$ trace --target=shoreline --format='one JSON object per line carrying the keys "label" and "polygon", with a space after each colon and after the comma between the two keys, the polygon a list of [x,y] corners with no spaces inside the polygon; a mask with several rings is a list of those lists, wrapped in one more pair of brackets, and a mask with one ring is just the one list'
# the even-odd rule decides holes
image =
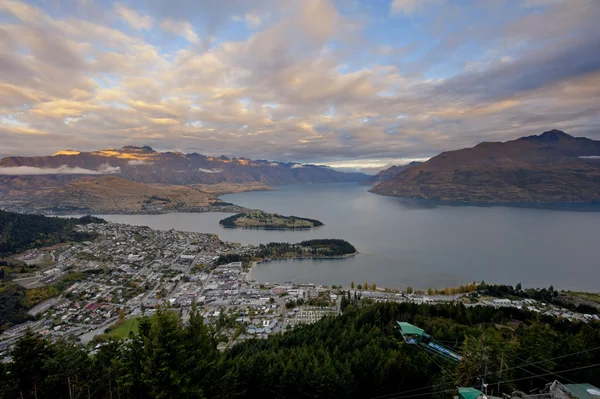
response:
{"label": "shoreline", "polygon": [[289,228],[285,227],[256,227],[234,226],[227,226],[220,224],[223,228],[230,229],[234,229],[257,230],[265,230],[288,231],[297,231],[295,230],[303,231],[307,231],[317,229],[323,226],[309,227],[293,227]]}
{"label": "shoreline", "polygon": [[341,260],[355,256],[361,253],[357,251],[351,254],[347,254],[336,256],[300,256],[292,257],[272,258],[268,260],[263,260],[256,262],[257,264],[264,263],[268,263],[273,261],[296,260]]}
{"label": "shoreline", "polygon": [[17,209],[3,208],[3,210],[10,212],[31,214],[42,215],[50,217],[57,216],[69,216],[92,215],[161,215],[181,213],[237,213],[251,211],[251,209],[236,206],[232,207],[226,206],[219,206],[208,209],[201,208],[195,209],[180,209],[149,211],[118,211],[81,209],[65,211],[54,211],[31,209]]}

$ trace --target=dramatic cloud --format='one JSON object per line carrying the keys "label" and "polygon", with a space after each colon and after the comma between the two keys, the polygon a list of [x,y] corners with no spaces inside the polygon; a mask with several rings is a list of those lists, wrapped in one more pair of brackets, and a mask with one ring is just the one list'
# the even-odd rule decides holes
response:
{"label": "dramatic cloud", "polygon": [[351,2],[328,0],[232,0],[219,3],[211,0],[135,0],[104,8],[88,1],[73,1],[73,7],[59,7],[57,2],[0,0],[0,155],[44,155],[68,148],[85,151],[133,145],[149,145],[156,149],[308,163],[323,163],[334,167],[373,171],[388,164],[429,157],[446,150],[475,145],[482,141],[502,141],[557,128],[578,136],[600,139],[600,24],[600,2],[596,0],[561,1],[557,0],[495,1],[396,0],[381,2]]}
{"label": "dramatic cloud", "polygon": [[113,174],[120,173],[120,167],[112,167],[108,165],[105,165],[97,170],[92,170],[76,167],[61,166],[57,168],[42,168],[25,166],[11,167],[0,167],[0,175],[50,175],[61,174],[94,175]]}

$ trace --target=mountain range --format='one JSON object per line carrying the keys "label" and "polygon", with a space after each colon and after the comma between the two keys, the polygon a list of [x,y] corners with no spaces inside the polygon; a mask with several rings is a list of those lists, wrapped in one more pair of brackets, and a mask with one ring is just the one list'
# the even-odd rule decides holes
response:
{"label": "mountain range", "polygon": [[444,152],[423,163],[405,169],[371,189],[372,193],[394,196],[474,203],[591,203],[600,202],[600,142],[585,138],[571,136],[559,130],[552,130],[539,135],[530,136],[507,142],[483,142],[472,148]]}
{"label": "mountain range", "polygon": [[386,181],[392,178],[399,173],[404,170],[419,164],[422,162],[414,161],[408,164],[404,165],[394,165],[386,169],[379,171],[377,174],[370,176],[361,182],[361,184],[370,185],[374,186]]}
{"label": "mountain range", "polygon": [[361,181],[374,186],[370,191],[377,194],[422,199],[472,203],[600,203],[600,142],[581,137],[574,137],[559,130],[552,130],[541,134],[504,142],[483,142],[472,148],[444,152],[425,162],[394,166],[368,178],[360,173],[344,173],[325,166],[255,160],[243,158],[211,157],[195,153],[158,152],[149,147],[126,146],[121,148],[87,152],[64,150],[51,156],[33,157],[8,157],[0,160],[0,200],[9,207],[20,206],[27,210],[72,210],[92,212],[148,212],[223,210],[222,206],[235,206],[221,203],[216,196],[227,192],[268,189],[269,185],[303,183],[323,183]]}
{"label": "mountain range", "polygon": [[125,179],[142,183],[176,184],[180,185],[195,184],[211,184],[225,182],[239,183],[258,182],[266,184],[317,183],[356,181],[364,179],[365,175],[358,173],[344,173],[324,166],[277,162],[262,160],[250,160],[245,158],[209,157],[196,153],[185,154],[178,152],[158,152],[147,146],[142,147],[126,146],[119,149],[108,149],[90,152],[81,152],[70,150],[60,151],[51,156],[33,157],[7,157],[0,160],[0,174],[8,175],[59,174],[72,175],[77,174],[82,175],[113,174]]}
{"label": "mountain range", "polygon": [[[325,166],[255,160],[243,158],[211,157],[195,153],[185,154],[178,152],[158,152],[149,147],[126,146],[119,149],[110,149],[88,152],[69,150],[60,151],[51,156],[31,157],[7,157],[0,160],[0,199],[3,203],[28,209],[87,209],[92,212],[102,210],[116,212],[122,203],[122,212],[135,212],[161,208],[158,204],[141,208],[144,201],[154,197],[170,198],[171,202],[163,204],[163,211],[179,209],[187,209],[179,199],[184,197],[193,209],[212,205],[217,195],[227,192],[266,189],[271,185],[303,183],[323,183],[360,181],[367,176],[360,173],[344,173]],[[177,186],[178,193],[165,194],[165,186]],[[119,193],[124,187],[128,193],[124,196]],[[137,183],[126,187],[125,181]]]}

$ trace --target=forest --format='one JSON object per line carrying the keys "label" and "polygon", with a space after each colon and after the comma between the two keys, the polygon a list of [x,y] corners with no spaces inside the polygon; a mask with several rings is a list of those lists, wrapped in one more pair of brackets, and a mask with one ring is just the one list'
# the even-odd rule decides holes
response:
{"label": "forest", "polygon": [[266,244],[261,244],[255,254],[258,258],[279,258],[302,257],[338,257],[356,253],[356,248],[347,241],[339,239],[312,239],[295,244],[285,243],[278,243],[274,242]]}
{"label": "forest", "polygon": [[542,302],[551,303],[557,306],[569,309],[576,312],[592,314],[599,314],[597,302],[593,305],[589,304],[575,304],[569,301],[570,297],[569,293],[564,291],[558,292],[552,285],[548,288],[522,288],[521,284],[518,284],[514,287],[510,285],[501,285],[487,284],[484,282],[476,286],[477,293],[481,295],[488,295],[500,298],[524,298],[531,299]]}
{"label": "forest", "polygon": [[[375,398],[428,397],[451,398],[458,386],[479,386],[483,377],[490,391],[508,393],[517,389],[528,392],[554,380],[596,383],[600,380],[600,325],[577,323],[543,317],[533,313],[512,308],[466,307],[462,305],[420,305],[404,303],[385,303],[364,305],[362,301],[347,297],[344,313],[261,340],[248,340],[222,352],[217,350],[217,344],[221,339],[216,331],[205,324],[194,306],[187,325],[182,324],[179,312],[160,308],[154,316],[141,318],[138,334],[121,341],[109,340],[92,351],[70,340],[50,342],[38,335],[29,332],[17,342],[12,352],[12,362],[0,365],[0,396],[10,398],[280,398]],[[419,347],[404,343],[395,322],[406,321],[425,329],[435,340],[463,354],[464,360],[456,364],[422,351]]]}
{"label": "forest", "polygon": [[48,217],[40,215],[12,213],[0,210],[0,257],[4,257],[10,255],[22,252],[29,249],[45,246],[50,246],[59,243],[70,241],[82,241],[89,240],[94,238],[90,234],[77,232],[73,228],[76,224],[105,223],[105,220],[90,216],[86,216],[79,218],[68,218]]}
{"label": "forest", "polygon": [[261,211],[254,211],[252,212],[235,214],[219,221],[222,226],[232,228],[236,227],[274,229],[301,229],[318,227],[323,226],[323,223],[318,220],[293,216],[285,216],[275,213],[274,214]]}

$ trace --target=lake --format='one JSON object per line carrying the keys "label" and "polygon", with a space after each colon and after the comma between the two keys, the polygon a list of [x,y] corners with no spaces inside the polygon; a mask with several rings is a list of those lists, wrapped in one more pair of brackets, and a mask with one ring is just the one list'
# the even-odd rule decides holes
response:
{"label": "lake", "polygon": [[369,187],[351,183],[280,186],[279,191],[232,194],[221,197],[224,201],[251,208],[258,208],[265,211],[317,219],[326,224],[321,228],[305,231],[225,229],[217,222],[229,214],[222,213],[146,215],[99,215],[108,220],[155,228],[217,233],[223,240],[254,244],[276,241],[295,242],[312,238],[342,238],[354,244],[361,253],[353,257],[340,260],[313,260],[279,261],[256,265],[249,277],[264,282],[282,282],[286,281],[349,285],[352,280],[357,284],[374,283],[381,287],[402,288],[409,286],[421,289],[459,285],[467,282],[482,281],[515,285],[520,282],[526,287],[546,287],[550,285],[563,289],[599,291],[600,263],[600,212],[580,212],[502,207],[452,206],[430,206],[368,193]]}

